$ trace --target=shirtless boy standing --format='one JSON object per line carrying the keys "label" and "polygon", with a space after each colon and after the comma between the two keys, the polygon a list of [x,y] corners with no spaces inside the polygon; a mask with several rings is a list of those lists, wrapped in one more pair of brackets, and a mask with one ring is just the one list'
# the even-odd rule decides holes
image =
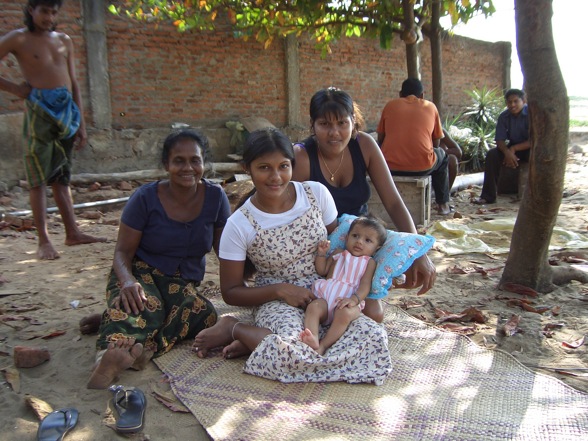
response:
{"label": "shirtless boy standing", "polygon": [[46,220],[46,201],[47,185],[51,185],[54,198],[64,223],[66,234],[65,244],[70,246],[105,241],[105,239],[83,234],[77,226],[69,184],[71,173],[71,162],[74,143],[79,150],[86,144],[87,138],[80,92],[75,73],[73,43],[68,35],[55,31],[56,19],[63,0],[29,0],[23,12],[26,28],[14,30],[0,38],[0,60],[12,53],[18,62],[25,81],[19,84],[0,77],[0,89],[24,99],[26,104],[23,132],[25,140],[24,158],[27,179],[30,185],[30,203],[36,228],[38,232],[38,246],[37,255],[39,259],[55,259],[60,256],[49,239]]}

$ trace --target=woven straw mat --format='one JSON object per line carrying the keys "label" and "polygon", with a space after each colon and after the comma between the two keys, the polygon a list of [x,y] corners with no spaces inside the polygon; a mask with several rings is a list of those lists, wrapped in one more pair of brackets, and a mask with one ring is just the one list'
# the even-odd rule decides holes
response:
{"label": "woven straw mat", "polygon": [[[154,361],[170,379],[173,391],[182,403],[186,405],[214,440],[238,441],[343,440],[582,440],[588,440],[588,395],[572,388],[552,377],[531,371],[507,353],[481,348],[466,337],[434,328],[410,316],[400,309],[388,304],[385,321],[394,368],[384,385],[333,383],[302,383],[286,384],[249,375],[242,372],[245,359],[225,360],[217,353],[203,360],[195,356],[188,341]],[[220,315],[229,313],[252,322],[250,309],[226,306],[221,300],[213,299]]]}

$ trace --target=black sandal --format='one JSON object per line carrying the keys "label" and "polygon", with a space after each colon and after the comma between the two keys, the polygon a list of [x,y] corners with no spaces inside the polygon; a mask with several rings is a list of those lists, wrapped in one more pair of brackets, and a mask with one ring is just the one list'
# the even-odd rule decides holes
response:
{"label": "black sandal", "polygon": [[143,429],[144,421],[144,417],[146,406],[146,399],[144,394],[140,389],[132,387],[125,387],[121,385],[113,385],[108,389],[115,394],[111,402],[116,415],[115,417],[116,421],[115,427],[118,432],[124,433],[137,432]]}
{"label": "black sandal", "polygon": [[65,408],[50,413],[42,420],[38,428],[36,440],[41,441],[62,441],[69,431],[75,427],[78,421],[79,413],[75,408]]}

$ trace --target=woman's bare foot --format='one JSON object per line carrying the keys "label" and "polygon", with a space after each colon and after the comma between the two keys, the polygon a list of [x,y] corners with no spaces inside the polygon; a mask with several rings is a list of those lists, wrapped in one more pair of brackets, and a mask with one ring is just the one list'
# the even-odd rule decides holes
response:
{"label": "woman's bare foot", "polygon": [[90,334],[94,334],[98,332],[101,322],[102,314],[98,313],[94,313],[84,317],[80,320],[79,325],[79,329],[81,333],[85,335]]}
{"label": "woman's bare foot", "polygon": [[230,316],[224,316],[219,319],[216,324],[209,328],[200,331],[196,336],[194,340],[193,348],[199,358],[205,358],[209,350],[221,346],[229,345],[233,340],[232,334],[233,326],[239,321],[235,318]]}
{"label": "woman's bare foot", "polygon": [[318,337],[313,334],[308,328],[305,328],[305,330],[301,332],[300,337],[301,341],[303,342],[313,349],[318,351],[319,347],[319,341]]}
{"label": "woman's bare foot", "polygon": [[223,348],[222,355],[223,353],[224,358],[229,359],[238,358],[250,354],[251,352],[245,345],[238,340],[235,340]]}
{"label": "woman's bare foot", "polygon": [[60,257],[59,253],[53,246],[51,242],[47,242],[39,245],[37,251],[37,255],[38,259],[43,260],[54,260]]}
{"label": "woman's bare foot", "polygon": [[87,388],[92,389],[105,389],[116,380],[120,373],[129,368],[134,364],[136,359],[143,353],[143,345],[140,343],[135,343],[135,338],[127,338],[118,340],[109,344],[108,348],[95,368],[87,384]]}
{"label": "woman's bare foot", "polygon": [[141,355],[136,358],[134,362],[130,368],[134,370],[139,371],[143,370],[151,360],[153,358],[154,352],[155,351],[144,349],[143,350],[141,354]]}
{"label": "woman's bare foot", "polygon": [[70,234],[65,240],[65,245],[69,246],[73,246],[83,244],[95,243],[100,242],[106,242],[108,239],[100,237],[95,237],[90,235],[79,232]]}

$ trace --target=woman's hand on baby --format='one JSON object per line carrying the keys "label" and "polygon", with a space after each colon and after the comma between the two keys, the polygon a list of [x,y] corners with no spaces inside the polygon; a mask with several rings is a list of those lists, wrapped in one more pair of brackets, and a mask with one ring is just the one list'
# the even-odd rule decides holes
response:
{"label": "woman's hand on baby", "polygon": [[336,308],[337,309],[343,309],[349,307],[356,307],[358,306],[357,299],[355,296],[353,296],[349,298],[341,298],[338,302]]}
{"label": "woman's hand on baby", "polygon": [[128,314],[132,312],[135,315],[144,310],[144,304],[147,300],[145,293],[139,282],[127,282],[120,288],[120,294],[113,300],[113,304],[117,309],[121,309],[121,304],[124,311]]}
{"label": "woman's hand on baby", "polygon": [[285,283],[281,283],[278,287],[278,297],[285,302],[291,306],[305,308],[315,297],[310,290],[305,288],[290,284]]}

